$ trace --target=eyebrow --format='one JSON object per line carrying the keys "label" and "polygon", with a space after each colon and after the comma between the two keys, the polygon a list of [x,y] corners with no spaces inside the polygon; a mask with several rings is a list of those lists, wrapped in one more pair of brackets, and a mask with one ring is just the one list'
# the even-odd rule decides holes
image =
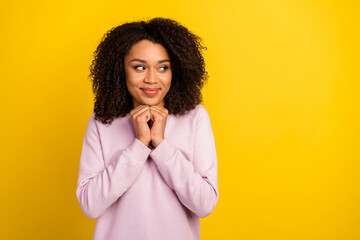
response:
{"label": "eyebrow", "polygon": [[[132,60],[129,62],[138,61],[144,63],[146,63],[146,61],[141,59],[136,59],[138,58]],[[163,59],[163,60],[158,61],[158,63],[169,62],[171,61],[167,59]]]}

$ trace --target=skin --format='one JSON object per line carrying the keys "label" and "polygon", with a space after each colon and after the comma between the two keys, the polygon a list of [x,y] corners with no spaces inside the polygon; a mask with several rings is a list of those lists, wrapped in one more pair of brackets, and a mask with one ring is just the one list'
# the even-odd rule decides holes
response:
{"label": "skin", "polygon": [[[134,109],[130,111],[130,115],[136,138],[141,141],[144,145],[149,146],[150,141],[155,148],[164,140],[165,127],[168,114],[168,110],[164,108],[165,103],[164,98],[170,88],[172,75],[170,60],[167,50],[162,45],[153,43],[147,40],[143,40],[131,46],[129,53],[124,57],[125,67],[125,72],[127,88],[133,99]],[[145,93],[142,89],[159,89],[155,95],[151,96]],[[148,124],[150,120],[151,129]]]}

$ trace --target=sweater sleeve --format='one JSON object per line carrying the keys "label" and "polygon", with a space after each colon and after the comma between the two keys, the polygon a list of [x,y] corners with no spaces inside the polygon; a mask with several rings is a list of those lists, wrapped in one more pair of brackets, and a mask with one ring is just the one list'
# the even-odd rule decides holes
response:
{"label": "sweater sleeve", "polygon": [[203,218],[209,215],[213,210],[218,200],[217,158],[214,138],[209,116],[205,108],[200,105],[196,117],[196,136],[194,149],[193,164],[185,157],[179,149],[172,145],[165,139],[153,150],[150,154],[167,184],[175,191],[179,199],[185,206],[199,217]]}
{"label": "sweater sleeve", "polygon": [[100,137],[97,125],[95,121],[93,112],[90,118],[86,129],[81,153],[79,171],[79,176],[77,184],[76,195],[82,210],[87,217],[94,219],[100,217],[107,209],[110,206],[133,184],[141,172],[149,155],[151,150],[136,138],[112,163],[105,167],[105,162],[103,158],[103,154]]}

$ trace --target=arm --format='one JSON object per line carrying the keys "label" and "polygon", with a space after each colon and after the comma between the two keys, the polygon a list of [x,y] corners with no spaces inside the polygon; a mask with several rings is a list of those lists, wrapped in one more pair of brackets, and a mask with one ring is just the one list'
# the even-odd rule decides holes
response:
{"label": "arm", "polygon": [[150,154],[167,184],[175,191],[180,201],[190,210],[198,216],[202,218],[210,214],[213,210],[217,202],[218,198],[217,160],[214,138],[209,116],[205,108],[200,105],[196,119],[196,134],[194,155],[194,159],[193,163],[186,159],[179,149],[171,145],[164,139]]}
{"label": "arm", "polygon": [[109,206],[110,206],[135,182],[143,167],[151,150],[135,138],[131,145],[126,148],[114,162],[105,167],[101,143],[97,126],[94,117],[93,113],[89,120],[86,130],[81,153],[79,171],[79,176],[77,184],[76,195],[82,210],[88,218],[97,218],[103,214]]}

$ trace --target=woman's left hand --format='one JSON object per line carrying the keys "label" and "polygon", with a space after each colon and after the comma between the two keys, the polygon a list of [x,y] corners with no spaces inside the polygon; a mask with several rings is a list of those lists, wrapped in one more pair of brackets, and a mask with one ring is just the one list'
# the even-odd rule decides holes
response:
{"label": "woman's left hand", "polygon": [[151,119],[153,122],[152,126],[150,130],[150,134],[152,145],[156,148],[164,139],[165,128],[168,114],[168,110],[165,108],[157,106],[150,106],[150,115]]}

